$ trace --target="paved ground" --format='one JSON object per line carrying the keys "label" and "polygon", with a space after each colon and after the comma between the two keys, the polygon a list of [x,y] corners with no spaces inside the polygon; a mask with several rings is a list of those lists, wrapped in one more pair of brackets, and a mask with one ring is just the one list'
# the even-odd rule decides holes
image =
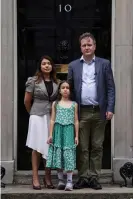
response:
{"label": "paved ground", "polygon": [[[42,187],[42,190],[37,191],[32,189],[33,188],[29,185],[6,185],[6,188],[2,188],[1,190],[2,194],[19,194],[23,193],[22,194],[26,193],[30,194],[30,193],[34,194],[35,192],[35,194],[40,193],[38,194],[47,193],[56,194],[60,193],[61,194],[66,193],[65,191],[60,191],[55,189],[53,190],[46,189]],[[86,189],[74,190],[71,192],[67,192],[67,193],[76,194],[106,194],[110,193],[111,194],[120,194],[118,193],[123,194],[121,193],[133,194],[133,188],[129,188],[123,187],[122,188],[118,186],[104,185],[102,190],[96,190],[98,191],[91,189]],[[133,198],[129,198],[132,199],[133,199]]]}

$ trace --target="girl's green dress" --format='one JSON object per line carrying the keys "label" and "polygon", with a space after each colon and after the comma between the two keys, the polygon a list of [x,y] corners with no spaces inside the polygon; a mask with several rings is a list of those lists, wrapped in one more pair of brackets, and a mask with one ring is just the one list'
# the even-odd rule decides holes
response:
{"label": "girl's green dress", "polygon": [[56,109],[56,115],[53,133],[53,139],[52,144],[49,145],[48,157],[47,161],[46,166],[47,167],[55,169],[57,168],[62,169],[66,171],[71,171],[75,169],[76,167],[76,147],[75,143],[74,126],[74,120],[75,106],[75,102],[73,102],[70,108],[65,108],[61,107],[57,102]]}

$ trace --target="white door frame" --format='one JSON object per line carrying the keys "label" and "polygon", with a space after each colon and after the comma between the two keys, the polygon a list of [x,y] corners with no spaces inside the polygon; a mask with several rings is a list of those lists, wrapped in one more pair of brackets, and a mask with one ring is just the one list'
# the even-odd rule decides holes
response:
{"label": "white door frame", "polygon": [[18,86],[17,75],[18,77],[17,73],[18,69],[17,68],[17,62],[18,64],[17,59],[17,0],[14,0],[13,6],[14,18],[13,22],[14,28],[14,58],[13,56],[14,62],[14,111],[13,109],[14,115],[13,113],[14,117],[13,125],[14,139],[14,161],[15,163],[14,168],[16,172],[17,170],[17,118],[18,120],[17,116],[18,114],[17,105],[17,99],[18,101],[17,97],[18,95],[17,88]]}

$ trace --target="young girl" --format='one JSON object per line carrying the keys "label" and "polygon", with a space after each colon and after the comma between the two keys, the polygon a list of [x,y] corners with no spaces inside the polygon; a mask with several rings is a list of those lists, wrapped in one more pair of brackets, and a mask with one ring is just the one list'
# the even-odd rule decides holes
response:
{"label": "young girl", "polygon": [[[52,110],[50,126],[50,136],[48,140],[49,148],[48,157],[46,165],[46,167],[57,169],[58,173],[58,180],[59,178],[58,189],[60,190],[64,189],[67,190],[71,190],[73,189],[72,176],[73,171],[76,167],[76,147],[78,144],[78,133],[79,129],[78,114],[78,107],[76,103],[70,100],[70,86],[68,82],[64,81],[60,83],[59,88],[58,100],[52,103]],[[65,186],[63,175],[63,171],[64,169],[67,173],[67,182]]]}

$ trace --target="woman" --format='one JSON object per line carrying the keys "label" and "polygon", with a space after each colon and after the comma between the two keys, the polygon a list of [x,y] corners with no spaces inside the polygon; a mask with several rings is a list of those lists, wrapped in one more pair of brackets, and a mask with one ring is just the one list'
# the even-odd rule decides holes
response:
{"label": "woman", "polygon": [[[41,154],[44,160],[44,168],[45,166],[48,153],[48,147],[47,140],[49,136],[49,125],[50,119],[51,105],[54,100],[56,100],[57,95],[58,91],[58,87],[57,82],[55,69],[54,64],[52,60],[49,56],[43,56],[40,61],[39,67],[37,72],[36,72],[35,76],[28,78],[28,79],[26,83],[26,89],[24,101],[25,106],[30,115],[29,122],[29,126],[27,139],[26,146],[27,146],[32,149],[32,159],[33,181],[33,189],[40,190],[41,188],[39,181],[38,171],[40,160],[40,154]],[[53,189],[54,187],[51,181],[51,170],[47,168],[45,168],[45,176],[44,180],[44,184],[46,188]]]}

